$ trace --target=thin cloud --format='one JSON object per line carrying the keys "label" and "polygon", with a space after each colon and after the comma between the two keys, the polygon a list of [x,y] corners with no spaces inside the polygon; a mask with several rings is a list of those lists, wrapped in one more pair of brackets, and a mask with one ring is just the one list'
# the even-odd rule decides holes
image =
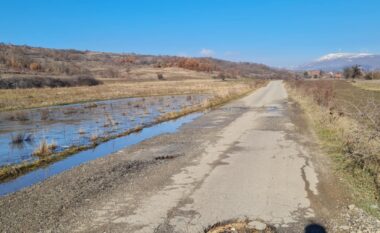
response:
{"label": "thin cloud", "polygon": [[203,48],[200,52],[201,55],[207,57],[211,57],[215,54],[213,50],[209,49]]}
{"label": "thin cloud", "polygon": [[188,57],[190,56],[186,53],[180,53],[176,55],[179,57]]}
{"label": "thin cloud", "polygon": [[224,54],[225,56],[230,57],[235,57],[240,56],[240,53],[236,51],[226,51]]}

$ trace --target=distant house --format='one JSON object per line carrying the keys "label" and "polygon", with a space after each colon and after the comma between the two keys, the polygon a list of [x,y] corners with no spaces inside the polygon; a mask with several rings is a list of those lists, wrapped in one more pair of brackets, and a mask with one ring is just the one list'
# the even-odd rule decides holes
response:
{"label": "distant house", "polygon": [[342,79],[343,78],[343,74],[341,72],[337,72],[333,74],[333,78],[336,79]]}
{"label": "distant house", "polygon": [[309,70],[311,71],[307,71],[307,75],[312,78],[319,78],[321,75],[321,71],[319,70]]}

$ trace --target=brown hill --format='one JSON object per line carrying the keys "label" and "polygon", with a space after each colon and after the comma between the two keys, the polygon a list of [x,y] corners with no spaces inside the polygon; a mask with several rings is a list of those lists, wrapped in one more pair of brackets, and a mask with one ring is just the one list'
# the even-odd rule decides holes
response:
{"label": "brown hill", "polygon": [[25,46],[20,46],[8,44],[0,44],[0,74],[6,77],[11,77],[19,75],[59,76],[90,75],[99,78],[122,78],[137,79],[144,76],[136,75],[143,70],[150,70],[152,73],[177,67],[178,75],[181,75],[180,69],[184,69],[202,73],[205,76],[224,74],[228,77],[232,77],[236,78],[240,77],[273,78],[284,77],[290,74],[286,71],[274,69],[262,64],[243,62],[233,62],[211,58],[193,58],[170,56],[160,56],[129,54],[124,54],[100,52],[71,50],[53,49]]}

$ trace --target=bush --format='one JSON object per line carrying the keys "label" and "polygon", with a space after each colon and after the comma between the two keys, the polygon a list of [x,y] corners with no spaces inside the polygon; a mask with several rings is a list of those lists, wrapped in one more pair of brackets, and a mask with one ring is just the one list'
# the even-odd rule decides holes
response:
{"label": "bush", "polygon": [[353,79],[362,77],[363,73],[362,69],[357,65],[355,65],[351,67],[346,67],[343,71],[343,76],[347,79],[351,78]]}
{"label": "bush", "polygon": [[72,80],[73,84],[72,86],[94,86],[98,85],[103,83],[102,82],[98,80],[91,76],[87,75],[88,76],[82,75],[84,76],[78,76]]}
{"label": "bush", "polygon": [[379,80],[380,78],[380,72],[371,72],[367,73],[364,77],[364,79],[369,80]]}
{"label": "bush", "polygon": [[38,63],[31,63],[29,66],[30,70],[35,71],[40,71],[42,68],[40,64]]}
{"label": "bush", "polygon": [[159,73],[157,75],[158,80],[165,80],[165,79],[163,75],[164,74]]}
{"label": "bush", "polygon": [[84,86],[94,86],[102,83],[98,80],[97,80],[91,76],[80,76],[69,78],[61,78],[45,77],[35,76],[33,77],[16,77],[0,79],[0,89],[9,89],[24,88],[28,88],[59,87],[63,87]]}

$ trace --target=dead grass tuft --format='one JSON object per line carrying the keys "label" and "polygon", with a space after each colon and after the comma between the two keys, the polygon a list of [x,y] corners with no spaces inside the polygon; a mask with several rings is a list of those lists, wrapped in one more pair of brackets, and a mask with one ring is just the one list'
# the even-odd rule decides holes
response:
{"label": "dead grass tuft", "polygon": [[25,134],[23,133],[18,133],[14,135],[12,133],[11,138],[12,145],[13,144],[19,144],[23,143],[25,138]]}
{"label": "dead grass tuft", "polygon": [[45,157],[51,155],[57,147],[57,146],[56,142],[53,141],[49,144],[45,139],[43,140],[42,140],[37,148],[33,153],[34,156],[43,157]]}

